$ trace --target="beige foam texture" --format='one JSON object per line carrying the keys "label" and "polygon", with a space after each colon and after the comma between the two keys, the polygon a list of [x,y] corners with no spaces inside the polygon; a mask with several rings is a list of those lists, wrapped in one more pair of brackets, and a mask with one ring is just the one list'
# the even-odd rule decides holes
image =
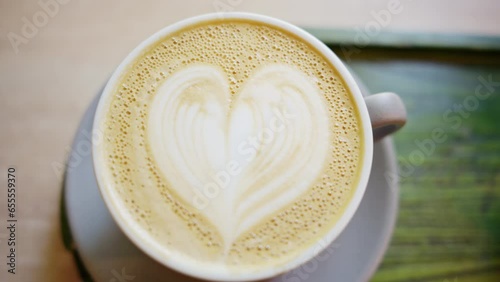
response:
{"label": "beige foam texture", "polygon": [[[361,165],[363,145],[360,139],[360,120],[352,98],[335,69],[316,51],[303,41],[281,30],[244,21],[231,23],[220,21],[188,28],[161,40],[144,53],[123,76],[110,103],[104,134],[105,140],[102,153],[109,166],[108,174],[123,204],[127,206],[132,220],[139,224],[148,233],[148,239],[156,242],[164,247],[165,256],[182,256],[208,267],[224,267],[236,272],[282,265],[293,259],[303,250],[310,247],[328,232],[335,224],[351,197],[359,179],[357,168]],[[239,237],[233,244],[228,254],[224,254],[224,244],[216,229],[188,202],[182,201],[169,187],[169,182],[161,173],[154,160],[146,136],[147,112],[157,87],[169,76],[187,66],[200,63],[220,66],[229,79],[230,92],[234,95],[255,69],[273,63],[288,64],[300,70],[316,83],[327,104],[331,134],[331,147],[321,177],[297,200],[264,220]]]}

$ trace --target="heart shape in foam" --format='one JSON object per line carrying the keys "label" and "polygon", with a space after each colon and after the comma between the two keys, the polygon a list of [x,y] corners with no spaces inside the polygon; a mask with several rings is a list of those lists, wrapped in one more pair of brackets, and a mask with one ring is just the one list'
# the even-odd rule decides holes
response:
{"label": "heart shape in foam", "polygon": [[153,100],[148,120],[148,136],[155,161],[167,180],[171,189],[186,202],[199,210],[219,231],[227,247],[240,235],[291,203],[310,188],[321,174],[329,148],[329,123],[324,101],[318,88],[307,75],[287,65],[275,64],[258,69],[245,83],[238,94],[230,94],[229,82],[224,72],[215,66],[205,65],[193,65],[176,72],[161,84]]}

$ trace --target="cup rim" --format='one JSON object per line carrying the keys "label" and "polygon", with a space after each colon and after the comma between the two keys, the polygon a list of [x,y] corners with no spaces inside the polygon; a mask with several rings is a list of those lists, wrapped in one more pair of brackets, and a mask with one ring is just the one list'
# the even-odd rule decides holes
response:
{"label": "cup rim", "polygon": [[146,234],[132,220],[128,220],[119,210],[119,201],[114,201],[111,186],[103,173],[98,173],[105,170],[104,160],[102,159],[101,148],[102,142],[92,142],[92,154],[94,171],[100,192],[108,209],[114,220],[126,236],[142,251],[162,265],[192,277],[217,281],[254,281],[273,277],[291,270],[310,260],[332,243],[345,228],[357,210],[366,189],[371,169],[373,153],[373,143],[371,122],[363,96],[356,82],[342,61],[321,41],[302,29],[288,22],[264,15],[244,12],[226,12],[205,14],[188,18],[165,27],[143,41],[129,53],[116,69],[106,85],[99,100],[93,122],[93,131],[102,132],[104,118],[116,85],[120,80],[128,67],[142,55],[144,50],[153,45],[163,38],[184,28],[203,22],[217,20],[246,20],[260,23],[281,29],[298,37],[309,44],[333,65],[351,94],[361,120],[363,146],[362,159],[362,166],[359,171],[358,182],[350,201],[335,225],[327,234],[303,252],[300,256],[280,267],[271,267],[257,272],[233,273],[226,272],[222,273],[210,272],[205,267],[199,268],[191,261],[182,257],[170,258],[161,253],[160,249],[141,239]]}

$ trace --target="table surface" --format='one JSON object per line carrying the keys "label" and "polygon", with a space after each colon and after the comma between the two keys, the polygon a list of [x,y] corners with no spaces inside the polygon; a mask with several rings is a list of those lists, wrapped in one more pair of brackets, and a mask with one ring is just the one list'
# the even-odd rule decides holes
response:
{"label": "table surface", "polygon": [[[381,48],[362,48],[348,58],[345,47],[335,46],[331,47],[351,65],[372,91],[393,91],[400,94],[408,107],[409,124],[394,137],[401,167],[401,204],[398,222],[390,248],[373,281],[500,281],[500,130],[496,123],[500,117],[500,85],[495,83],[482,87],[480,95],[489,96],[482,100],[474,95],[482,80],[500,81],[500,53],[492,51]],[[0,263],[0,281],[81,281],[72,254],[65,249],[62,241],[59,206],[64,163],[70,151],[70,145],[78,123],[87,106],[125,55],[146,36],[168,24],[185,17],[215,10],[212,0],[202,5],[190,0],[180,7],[168,1],[156,2],[148,0],[140,8],[131,1],[121,1],[119,6],[112,2],[66,1],[52,17],[29,38],[25,38],[16,52],[7,35],[11,30],[20,34],[25,18],[30,20],[42,9],[36,1],[1,1],[0,6],[0,182],[5,184],[9,165],[16,168],[17,186],[17,251],[18,267],[16,276],[7,274],[5,262]],[[350,19],[330,1],[316,0],[315,4],[293,9],[276,9],[285,5],[282,0],[269,5],[256,1],[244,1],[234,10],[247,10],[275,15],[298,24],[317,26],[332,25],[343,27],[361,25],[371,19],[369,11],[383,9],[386,1],[371,1],[365,12]],[[461,31],[500,34],[495,25],[498,9],[483,7],[499,7],[485,0],[484,5],[460,4],[463,8],[450,13],[448,22],[435,15],[422,23],[425,31]],[[407,6],[415,9],[394,20],[389,27],[404,29],[419,27],[417,19],[426,12],[419,6]],[[0,194],[0,253],[3,258],[7,251],[6,210],[6,192]],[[433,131],[443,130],[446,137],[444,142],[433,141]],[[360,8],[360,1],[353,1],[345,7],[353,11]],[[465,10],[473,20],[466,26],[461,25]],[[460,104],[465,110],[457,113]]]}
{"label": "table surface", "polygon": [[[407,107],[409,117],[407,125],[394,136],[400,168],[401,185],[400,194],[400,209],[395,231],[387,254],[373,281],[387,282],[394,281],[461,281],[500,281],[500,128],[497,124],[500,120],[500,52],[472,52],[441,50],[399,50],[383,48],[379,49],[365,49],[349,63],[372,91],[395,91],[402,97]],[[483,81],[493,81],[488,89]],[[339,54],[340,48],[334,48]]]}

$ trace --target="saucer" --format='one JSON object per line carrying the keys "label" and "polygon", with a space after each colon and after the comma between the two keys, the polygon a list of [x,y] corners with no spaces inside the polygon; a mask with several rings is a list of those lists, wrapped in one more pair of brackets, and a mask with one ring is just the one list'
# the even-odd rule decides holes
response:
{"label": "saucer", "polygon": [[[64,183],[63,216],[69,226],[72,248],[82,271],[86,272],[94,282],[154,281],[159,282],[167,281],[186,282],[195,282],[200,280],[185,276],[163,266],[139,250],[122,232],[113,220],[100,195],[93,169],[92,159],[89,148],[93,121],[99,94],[87,110],[81,122],[73,143],[72,152],[81,152],[77,154],[71,154],[66,172]],[[382,259],[391,237],[397,215],[399,188],[396,181],[387,182],[383,174],[397,175],[397,167],[394,149],[391,138],[385,138],[374,145],[373,165],[367,189],[358,209],[350,222],[337,239],[320,254],[307,263],[289,272],[266,281],[271,282],[297,282],[301,281],[322,282],[340,281],[345,282],[368,281],[374,273]],[[360,84],[363,94],[368,94],[367,88]]]}

